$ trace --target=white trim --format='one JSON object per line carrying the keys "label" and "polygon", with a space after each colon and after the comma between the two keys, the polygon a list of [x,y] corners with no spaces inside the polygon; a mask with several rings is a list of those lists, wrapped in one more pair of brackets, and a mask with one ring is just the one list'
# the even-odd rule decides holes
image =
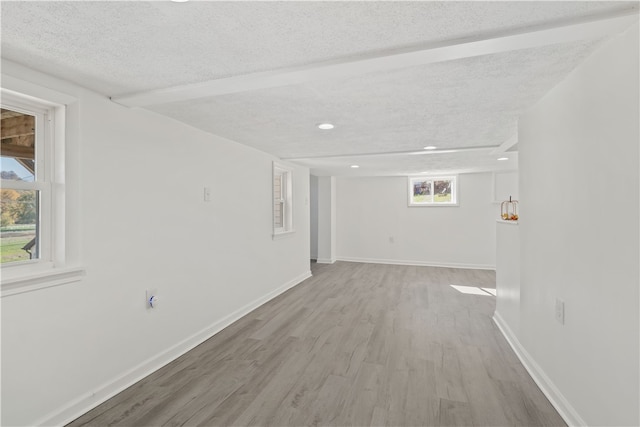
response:
{"label": "white trim", "polygon": [[534,381],[563,419],[569,426],[586,426],[587,424],[537,363],[521,344],[518,339],[497,311],[493,315],[494,322],[513,350],[520,361]]}
{"label": "white trim", "polygon": [[295,229],[291,229],[291,230],[280,231],[276,231],[272,234],[272,238],[273,240],[277,240],[290,236],[294,234],[296,230]]}
{"label": "white trim", "polygon": [[75,268],[53,269],[33,274],[5,279],[3,276],[0,294],[0,298],[2,298],[23,293],[80,281],[85,274],[85,270],[79,267]]}
{"label": "white trim", "polygon": [[516,134],[510,138],[497,147],[494,151],[491,152],[492,155],[495,155],[503,153],[518,143],[518,135]]}
{"label": "white trim", "polygon": [[306,271],[278,288],[251,302],[212,324],[208,327],[194,334],[162,352],[144,361],[116,378],[81,396],[71,401],[65,406],[37,420],[34,424],[39,426],[50,425],[65,425],[154,372],[186,353],[236,321],[262,305],[312,276],[311,271]]}
{"label": "white trim", "polygon": [[332,259],[326,258],[328,259],[322,258],[317,258],[316,261],[319,264],[334,264],[336,261],[336,259]]}
{"label": "white trim", "polygon": [[427,204],[408,204],[408,207],[436,207],[459,207],[460,203],[434,203],[430,204],[426,203]]}
{"label": "white trim", "polygon": [[[2,88],[5,90],[10,91],[18,95],[26,95],[51,106],[62,105],[67,105],[77,101],[77,97],[51,89],[47,87],[41,86],[25,80],[3,73],[2,76]],[[18,73],[23,70],[17,70],[14,72]],[[7,65],[3,62],[3,69]]]}
{"label": "white trim", "polygon": [[495,265],[461,263],[441,262],[418,261],[414,260],[403,260],[381,259],[350,257],[342,257],[337,257],[337,261],[355,262],[362,263],[386,264],[395,265],[425,266],[430,267],[440,267],[451,268],[470,269],[495,270]]}

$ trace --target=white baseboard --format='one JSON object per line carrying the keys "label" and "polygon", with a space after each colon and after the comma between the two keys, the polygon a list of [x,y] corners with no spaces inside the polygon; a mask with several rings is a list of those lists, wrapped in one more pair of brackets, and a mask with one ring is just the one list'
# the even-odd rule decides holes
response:
{"label": "white baseboard", "polygon": [[586,423],[542,369],[521,344],[517,338],[498,312],[495,312],[493,318],[495,323],[527,371],[543,393],[569,426],[586,426]]}
{"label": "white baseboard", "polygon": [[33,424],[41,426],[48,426],[65,425],[159,369],[191,350],[237,320],[284,292],[312,276],[311,271],[307,271],[271,292],[249,303],[225,317],[217,321],[208,327],[194,334],[163,352],[146,360],[113,380],[99,387],[95,390],[70,402],[65,406],[42,418]]}
{"label": "white baseboard", "polygon": [[336,261],[336,259],[331,259],[319,258],[315,261],[319,264],[334,264]]}
{"label": "white baseboard", "polygon": [[495,270],[495,265],[475,264],[441,262],[432,262],[409,260],[376,259],[368,258],[346,257],[338,257],[337,260],[340,261],[381,264],[402,265],[419,266],[438,267],[470,269]]}

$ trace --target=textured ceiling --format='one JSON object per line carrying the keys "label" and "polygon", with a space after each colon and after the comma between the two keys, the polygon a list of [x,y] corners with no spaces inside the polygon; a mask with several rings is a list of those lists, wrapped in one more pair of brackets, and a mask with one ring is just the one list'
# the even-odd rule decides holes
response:
{"label": "textured ceiling", "polygon": [[[109,96],[115,96],[297,67],[355,60],[523,32],[595,19],[638,7],[638,2],[280,2],[187,2],[151,1],[109,2],[1,2],[2,57],[47,72]],[[490,149],[424,156],[358,156],[362,154],[420,150],[425,144],[445,148],[498,146],[516,135],[517,117],[559,82],[602,42],[601,37],[526,48],[390,70],[365,72],[357,76],[327,78],[168,103],[146,106],[154,111],[283,158],[296,159],[319,173],[389,175],[451,170],[464,171],[494,170],[517,167],[513,160],[497,163]],[[337,126],[329,132],[319,131],[314,125],[328,120]],[[359,170],[344,169],[346,162],[362,164]]]}
{"label": "textured ceiling", "polygon": [[[440,63],[383,73],[373,73],[354,78],[267,89],[193,100],[150,107],[154,110],[208,131],[283,157],[301,157],[322,155],[372,153],[419,150],[426,145],[435,145],[441,148],[499,145],[515,134],[518,115],[563,78],[594,47],[592,42],[516,51],[498,55],[490,55]],[[329,121],[337,127],[331,131],[320,131],[315,124]]]}

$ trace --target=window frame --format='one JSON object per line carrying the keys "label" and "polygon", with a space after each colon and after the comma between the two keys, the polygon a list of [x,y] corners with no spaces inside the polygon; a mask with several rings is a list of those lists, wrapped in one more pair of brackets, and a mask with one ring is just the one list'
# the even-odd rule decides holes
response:
{"label": "window frame", "polygon": [[[286,235],[295,232],[293,218],[293,169],[283,164],[274,161],[272,169],[272,184],[271,188],[272,210],[272,235],[274,239],[278,237]],[[276,207],[279,203],[281,207],[282,226],[276,223]],[[277,176],[280,176],[280,199],[275,198]]]}
{"label": "window frame", "polygon": [[[65,210],[66,204],[65,177],[66,102],[75,102],[75,98],[7,76],[3,75],[3,85],[0,89],[2,107],[36,116],[35,155],[35,177],[33,182],[2,180],[2,188],[33,190],[39,191],[38,233],[39,257],[34,259],[1,264],[0,297],[8,296],[78,281],[85,274],[84,269],[78,266],[70,267],[66,265],[66,245]],[[52,95],[56,102],[42,98],[38,94]]]}
{"label": "window frame", "polygon": [[[408,176],[408,207],[454,207],[459,206],[459,192],[458,175],[425,175],[421,176]],[[422,202],[414,202],[413,197],[414,183],[425,180],[431,181],[431,194],[434,195],[434,182],[439,180],[450,181],[452,185],[451,192],[451,196],[452,200],[449,202],[436,202],[435,200]]]}
{"label": "window frame", "polygon": [[52,191],[53,177],[51,173],[53,169],[53,135],[55,112],[52,107],[36,101],[10,93],[2,93],[2,108],[30,115],[35,117],[34,147],[35,153],[34,160],[35,168],[33,181],[1,180],[2,189],[36,191],[38,195],[38,205],[36,234],[38,258],[2,264],[3,269],[29,264],[41,264],[53,261],[52,250],[52,206],[53,202]]}

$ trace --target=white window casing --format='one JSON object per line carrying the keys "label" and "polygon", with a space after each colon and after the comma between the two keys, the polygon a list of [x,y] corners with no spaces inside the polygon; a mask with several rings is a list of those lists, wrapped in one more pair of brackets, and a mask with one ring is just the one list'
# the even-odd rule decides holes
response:
{"label": "white window casing", "polygon": [[293,223],[293,170],[287,166],[277,162],[273,162],[272,200],[273,228],[273,237],[276,238],[282,235],[294,232]]}
{"label": "white window casing", "polygon": [[24,113],[35,117],[35,177],[32,181],[2,180],[2,189],[27,190],[34,190],[38,192],[37,215],[37,236],[38,254],[37,258],[23,261],[3,263],[1,267],[1,297],[76,281],[85,273],[80,267],[71,268],[66,264],[65,195],[65,118],[66,109],[64,105],[26,95],[2,88],[2,108]]}

